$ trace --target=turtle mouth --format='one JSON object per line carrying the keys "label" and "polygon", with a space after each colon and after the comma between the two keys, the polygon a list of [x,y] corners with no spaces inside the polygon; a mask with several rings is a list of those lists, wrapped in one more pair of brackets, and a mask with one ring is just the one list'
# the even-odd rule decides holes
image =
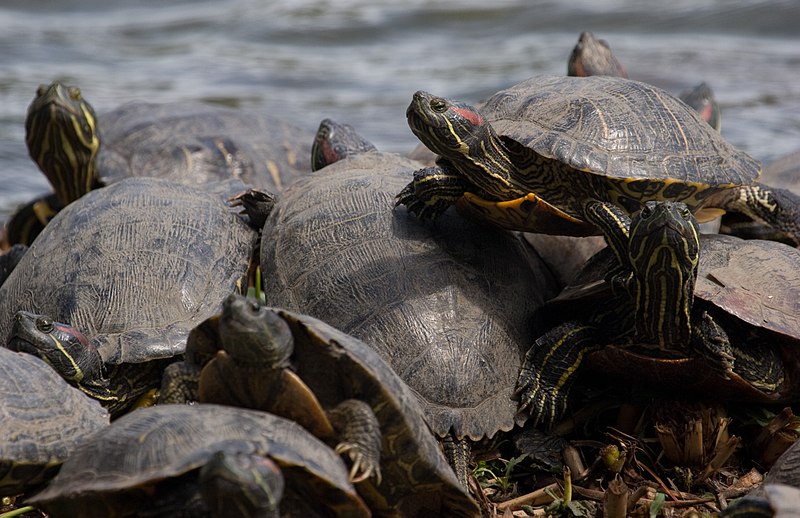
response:
{"label": "turtle mouth", "polygon": [[12,336],[9,341],[7,347],[11,350],[17,352],[21,352],[35,355],[41,357],[42,353],[41,349],[31,342],[22,338],[18,336]]}

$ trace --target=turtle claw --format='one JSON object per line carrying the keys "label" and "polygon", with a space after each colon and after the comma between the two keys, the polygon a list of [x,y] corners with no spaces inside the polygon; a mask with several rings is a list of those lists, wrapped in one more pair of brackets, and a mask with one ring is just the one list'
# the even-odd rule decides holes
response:
{"label": "turtle claw", "polygon": [[349,473],[349,480],[353,483],[358,483],[374,476],[376,485],[381,484],[381,474],[379,465],[372,460],[369,456],[363,452],[357,444],[344,442],[336,445],[335,452],[340,455],[346,454],[351,462],[351,467]]}

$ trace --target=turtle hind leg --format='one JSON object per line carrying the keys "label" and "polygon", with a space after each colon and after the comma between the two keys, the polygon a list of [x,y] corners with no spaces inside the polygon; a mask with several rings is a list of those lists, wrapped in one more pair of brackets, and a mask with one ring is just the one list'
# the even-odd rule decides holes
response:
{"label": "turtle hind leg", "polygon": [[599,348],[597,344],[597,331],[595,327],[571,321],[555,327],[536,340],[527,353],[517,381],[517,393],[520,397],[519,412],[529,412],[535,424],[542,424],[546,429],[553,425],[566,411],[568,393],[575,379],[575,375],[586,354]]}
{"label": "turtle hind leg", "polygon": [[758,183],[726,190],[717,195],[718,199],[713,200],[714,206],[718,205],[725,209],[742,213],[757,221],[764,223],[782,233],[796,245],[800,245],[800,196],[786,189],[776,188],[763,184]]}
{"label": "turtle hind leg", "polygon": [[441,441],[442,447],[445,457],[456,475],[457,479],[465,489],[469,490],[469,470],[468,466],[471,455],[471,443],[465,438],[457,438],[451,430]]}
{"label": "turtle hind leg", "polygon": [[381,482],[380,462],[380,455],[382,447],[382,437],[379,422],[370,405],[363,401],[354,399],[349,399],[341,402],[327,413],[338,438],[338,443],[335,449],[336,453],[342,455],[346,454],[351,462],[350,478],[352,482],[359,482],[374,477],[377,486]]}

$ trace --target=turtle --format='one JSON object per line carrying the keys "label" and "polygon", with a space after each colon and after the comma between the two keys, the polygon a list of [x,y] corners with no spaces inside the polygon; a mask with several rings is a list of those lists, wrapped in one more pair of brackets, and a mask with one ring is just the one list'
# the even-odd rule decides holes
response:
{"label": "turtle", "polygon": [[603,76],[580,77],[538,76],[496,93],[478,110],[468,104],[417,91],[407,111],[409,126],[421,141],[440,156],[436,166],[415,170],[413,180],[398,193],[395,201],[423,220],[435,219],[454,203],[505,228],[563,235],[589,235],[601,232],[615,253],[622,269],[630,268],[625,259],[629,215],[650,199],[685,202],[693,211],[710,208],[742,211],[783,231],[796,240],[800,235],[800,198],[783,189],[770,188],[756,182],[760,172],[759,162],[729,144],[688,106],[657,87],[623,78]]}
{"label": "turtle", "polygon": [[136,102],[127,103],[98,117],[78,87],[53,82],[49,85],[41,85],[28,109],[25,123],[27,144],[30,155],[51,183],[54,193],[26,204],[8,223],[7,239],[11,245],[19,241],[28,245],[37,232],[60,209],[92,189],[133,176],[161,177],[180,183],[197,186],[233,177],[255,187],[276,191],[312,169],[308,161],[313,132],[273,116],[216,105],[193,102],[164,103]]}
{"label": "turtle", "polygon": [[195,405],[161,405],[138,409],[117,419],[108,427],[95,434],[76,449],[47,487],[27,501],[52,516],[117,517],[133,516],[254,517],[301,516],[338,516],[369,517],[370,512],[349,481],[346,467],[333,451],[295,422],[265,412],[219,405],[199,404]]}
{"label": "turtle", "polygon": [[628,249],[634,275],[607,277],[616,262],[608,248],[591,259],[577,281],[549,304],[553,311],[579,316],[561,322],[536,340],[529,352],[518,381],[522,407],[529,407],[544,425],[552,424],[565,410],[568,390],[584,363],[607,379],[648,384],[664,390],[709,394],[720,399],[772,404],[797,402],[800,389],[800,296],[800,251],[774,241],[746,241],[730,236],[700,234],[687,206],[679,202],[650,202],[632,220]]}
{"label": "turtle", "polygon": [[[568,76],[580,77],[595,76],[609,76],[625,78],[629,77],[625,69],[613,53],[607,41],[597,38],[590,32],[581,32],[577,43],[570,55],[568,62]],[[720,131],[720,109],[710,86],[704,81],[678,94],[679,99],[698,112],[700,116],[716,130]]]}
{"label": "turtle", "polygon": [[790,518],[797,516],[797,512],[800,507],[800,441],[797,441],[779,457],[766,475],[761,486],[755,489],[720,513],[720,517],[727,518],[745,517]]}
{"label": "turtle", "polygon": [[366,344],[312,317],[261,305],[253,298],[232,294],[224,301],[220,315],[204,322],[190,333],[187,349],[188,363],[174,363],[165,370],[161,396],[164,402],[196,401],[239,406],[270,412],[293,420],[332,446],[349,460],[351,480],[375,514],[411,516],[429,515],[480,516],[478,507],[458,480],[424,421],[421,410],[412,392],[387,364]]}
{"label": "turtle", "polygon": [[223,196],[243,188],[241,182],[223,182],[221,195],[159,178],[129,178],[104,188],[94,190],[62,210],[39,235],[0,289],[0,340],[5,347],[39,355],[59,371],[71,383],[103,401],[115,416],[133,404],[139,396],[160,384],[162,367],[184,351],[188,332],[200,322],[217,312],[224,298],[243,284],[255,246],[258,233],[224,203]]}
{"label": "turtle", "polygon": [[[364,342],[374,349],[416,393],[430,430],[455,448],[448,453],[463,452],[469,441],[489,437],[523,423],[527,417],[516,413],[517,402],[513,400],[514,380],[525,352],[539,332],[532,316],[537,308],[557,293],[558,285],[540,259],[514,235],[499,233],[488,227],[471,224],[451,212],[442,216],[435,226],[423,224],[401,209],[392,211],[394,193],[419,164],[395,154],[376,150],[350,153],[346,150],[363,149],[364,141],[351,126],[323,119],[313,147],[315,156],[339,160],[294,183],[280,194],[262,229],[260,257],[267,304],[313,316]],[[457,473],[464,482],[467,472],[460,463]]]}
{"label": "turtle", "polygon": [[99,403],[69,385],[48,365],[37,357],[0,348],[0,419],[3,429],[0,439],[0,496],[8,496],[30,491],[53,477],[60,466],[86,437],[109,425],[109,414]]}

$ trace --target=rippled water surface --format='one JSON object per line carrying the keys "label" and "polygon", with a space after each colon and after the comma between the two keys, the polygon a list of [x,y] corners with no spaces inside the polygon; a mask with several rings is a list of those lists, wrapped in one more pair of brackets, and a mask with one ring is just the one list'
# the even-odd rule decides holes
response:
{"label": "rippled water surface", "polygon": [[722,107],[724,137],[765,162],[800,147],[800,3],[796,0],[751,1],[741,0],[677,0],[671,3],[624,0],[582,0],[569,3],[521,0],[480,1],[256,0],[7,0],[0,4],[0,209],[4,213],[50,187],[26,154],[23,124],[25,111],[38,85],[58,79],[79,86],[100,113],[135,98],[162,102],[195,99],[270,112],[313,129],[324,116],[351,123],[383,149],[404,152],[417,144],[405,122],[405,109],[414,90],[423,89],[447,96],[475,100],[534,74],[565,73],[567,57],[581,30],[591,30],[608,41],[633,78],[649,81],[676,93],[704,79],[711,84]]}

